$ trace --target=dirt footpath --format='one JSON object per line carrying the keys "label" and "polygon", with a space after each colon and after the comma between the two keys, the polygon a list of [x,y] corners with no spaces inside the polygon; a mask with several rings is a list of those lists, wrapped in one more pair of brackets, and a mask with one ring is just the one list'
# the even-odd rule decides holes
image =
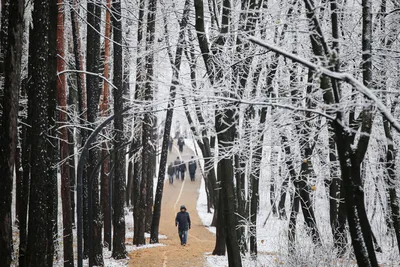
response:
{"label": "dirt footpath", "polygon": [[[186,172],[184,183],[180,180],[174,180],[173,186],[166,181],[163,195],[160,228],[159,233],[167,236],[167,239],[160,239],[159,241],[167,246],[136,250],[129,254],[130,259],[129,264],[130,267],[137,266],[141,266],[145,267],[154,266],[160,267],[165,266],[177,267],[192,266],[204,266],[204,254],[213,250],[215,243],[215,236],[204,227],[197,213],[196,206],[199,193],[201,175],[198,167],[195,183],[191,181],[188,172]],[[180,205],[186,206],[191,218],[191,229],[189,232],[188,241],[186,247],[181,246],[178,235],[178,231],[175,225],[175,218],[176,214],[179,210]],[[186,164],[194,153],[185,146],[182,156]],[[168,164],[175,159],[179,154],[175,146],[172,152],[168,156]]]}

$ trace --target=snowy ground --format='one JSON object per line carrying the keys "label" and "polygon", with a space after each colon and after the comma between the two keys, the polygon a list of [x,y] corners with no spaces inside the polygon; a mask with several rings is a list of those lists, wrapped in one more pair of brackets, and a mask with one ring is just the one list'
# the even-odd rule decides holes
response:
{"label": "snowy ground", "polygon": [[[287,239],[288,223],[286,220],[280,220],[272,214],[269,196],[270,176],[274,173],[268,164],[264,164],[263,169],[263,178],[260,182],[260,210],[257,222],[257,227],[258,256],[257,261],[252,260],[248,257],[243,257],[243,266],[250,267],[254,266],[261,267],[283,266],[291,267],[295,266],[322,267],[348,267],[357,266],[354,256],[348,254],[342,259],[337,259],[332,243],[332,239],[331,230],[329,222],[329,205],[324,186],[323,181],[316,181],[316,190],[313,195],[314,208],[317,215],[317,222],[323,243],[322,247],[317,248],[313,245],[309,236],[307,235],[302,213],[298,214],[297,230],[296,235],[296,255],[288,255],[288,237]],[[378,243],[383,248],[383,253],[376,253],[381,266],[400,266],[400,258],[397,251],[396,240],[386,234],[386,227],[376,218],[380,215],[376,215],[375,220],[371,220],[374,232],[378,239]],[[215,233],[215,227],[209,227],[212,220],[213,214],[207,213],[207,201],[204,181],[202,179],[197,206],[197,210],[203,223],[211,232]],[[226,255],[225,257],[209,255],[205,255],[206,259],[206,266],[228,266],[228,261]],[[188,139],[184,141],[189,148],[194,149],[195,145],[192,139]],[[201,166],[203,167],[201,152],[196,143],[196,148]],[[290,209],[289,205],[290,201],[288,193],[286,204],[286,209],[288,217]],[[270,152],[266,149],[267,157]],[[278,193],[281,188],[277,188]],[[246,225],[246,221],[241,222]]]}

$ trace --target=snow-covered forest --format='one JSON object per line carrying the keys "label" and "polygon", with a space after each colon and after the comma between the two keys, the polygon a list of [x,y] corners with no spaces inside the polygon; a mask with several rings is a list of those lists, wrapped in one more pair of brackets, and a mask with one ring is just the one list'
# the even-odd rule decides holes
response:
{"label": "snow-covered forest", "polygon": [[[233,266],[359,266],[364,267],[399,266],[400,260],[400,163],[397,156],[400,140],[400,0],[62,0],[1,0],[0,63],[0,266],[42,267],[59,266]],[[173,219],[182,201],[195,203],[188,208],[194,221],[186,248],[173,246],[176,231]],[[175,157],[185,161],[192,157],[199,163],[195,181],[179,181],[168,185],[167,166]],[[178,151],[174,145],[180,136],[185,140],[185,149]],[[186,261],[173,257],[179,252]]]}

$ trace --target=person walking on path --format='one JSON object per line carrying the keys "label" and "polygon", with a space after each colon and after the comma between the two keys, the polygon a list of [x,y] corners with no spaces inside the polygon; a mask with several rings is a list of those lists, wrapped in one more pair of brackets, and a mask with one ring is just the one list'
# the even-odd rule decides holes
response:
{"label": "person walking on path", "polygon": [[181,177],[181,180],[184,181],[186,169],[186,165],[184,161],[181,161],[180,166],[179,164],[179,169]]}
{"label": "person walking on path", "polygon": [[183,150],[183,147],[185,143],[183,137],[179,137],[178,142],[177,143],[179,147],[179,150],[182,154]]}
{"label": "person walking on path", "polygon": [[195,181],[195,175],[197,168],[197,166],[196,161],[195,161],[193,156],[192,155],[191,159],[188,164],[189,173],[191,181]]}
{"label": "person walking on path", "polygon": [[169,146],[169,152],[171,152],[172,151],[173,141],[172,137],[169,137],[168,148]]}
{"label": "person walking on path", "polygon": [[174,168],[172,161],[168,167],[167,171],[169,178],[169,183],[172,184],[173,184],[173,178],[175,177],[173,177],[175,173],[175,166]]}
{"label": "person walking on path", "polygon": [[174,162],[175,176],[175,178],[179,180],[180,168],[181,161],[180,161],[179,157],[177,157]]}
{"label": "person walking on path", "polygon": [[175,223],[176,227],[178,227],[178,232],[181,243],[181,245],[186,246],[187,241],[188,237],[188,231],[191,227],[190,215],[189,214],[186,210],[185,204],[180,207],[180,212],[178,212],[176,216]]}

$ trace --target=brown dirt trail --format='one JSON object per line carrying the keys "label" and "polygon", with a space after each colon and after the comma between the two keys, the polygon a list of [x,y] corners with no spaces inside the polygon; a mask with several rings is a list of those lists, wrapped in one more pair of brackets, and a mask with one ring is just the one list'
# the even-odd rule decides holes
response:
{"label": "brown dirt trail", "polygon": [[[195,182],[191,182],[188,172],[186,172],[185,181],[177,180],[171,185],[166,181],[164,188],[162,203],[161,217],[159,233],[167,236],[167,239],[159,239],[160,243],[164,244],[165,246],[136,250],[129,254],[130,259],[129,264],[130,267],[148,267],[152,266],[163,267],[169,266],[174,267],[180,267],[189,266],[194,267],[199,266],[204,266],[204,254],[213,250],[215,242],[215,236],[204,227],[197,213],[196,206],[199,193],[201,175],[198,168]],[[175,226],[175,218],[176,214],[179,210],[180,205],[185,205],[190,215],[192,224],[189,233],[187,245],[184,247],[180,245],[177,228]],[[181,155],[186,164],[194,153],[185,146],[182,155]],[[179,154],[175,146],[172,151],[168,156],[168,164],[174,160]]]}

